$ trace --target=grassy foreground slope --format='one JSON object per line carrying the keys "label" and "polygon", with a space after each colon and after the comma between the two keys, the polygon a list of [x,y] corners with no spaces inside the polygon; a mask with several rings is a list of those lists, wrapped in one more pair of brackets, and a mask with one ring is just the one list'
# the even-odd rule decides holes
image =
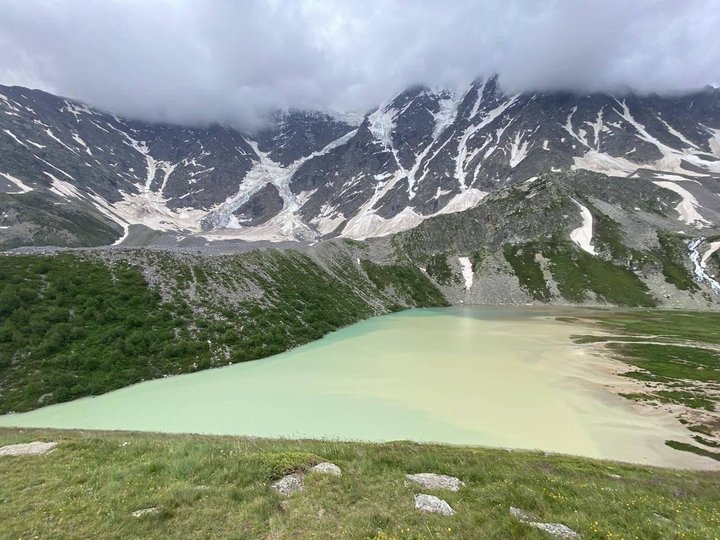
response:
{"label": "grassy foreground slope", "polygon": [[44,405],[102,393],[145,380],[265,357],[317,339],[331,331],[377,314],[407,307],[448,305],[445,299],[429,279],[414,267],[373,265],[373,273],[369,278],[360,265],[341,253],[321,262],[295,251],[263,250],[233,255],[209,256],[138,250],[64,253],[53,255],[22,255],[0,256],[0,412],[25,411]]}
{"label": "grassy foreground slope", "polygon": [[[60,446],[44,457],[0,457],[0,520],[3,538],[236,538],[241,539],[328,538],[406,539],[435,538],[549,538],[546,534],[517,521],[508,514],[510,505],[530,512],[543,521],[565,523],[586,539],[617,538],[650,540],[672,538],[703,539],[719,537],[720,473],[665,470],[540,453],[402,443],[370,444],[311,441],[280,441],[222,437],[1,429],[0,445],[37,440],[61,441]],[[424,490],[404,485],[405,473],[434,472],[456,475],[467,484],[458,493],[436,492],[458,512],[450,517],[419,513],[413,507],[413,494]],[[343,470],[343,477],[308,475],[305,490],[285,500],[267,488],[273,478],[313,461],[313,457],[337,463]],[[133,511],[158,506],[159,512],[135,518]]]}

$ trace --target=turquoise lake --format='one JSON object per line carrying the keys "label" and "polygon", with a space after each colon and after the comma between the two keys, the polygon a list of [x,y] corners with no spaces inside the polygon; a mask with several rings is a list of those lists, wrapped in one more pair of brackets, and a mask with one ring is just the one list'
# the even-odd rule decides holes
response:
{"label": "turquoise lake", "polygon": [[684,428],[671,416],[639,407],[610,390],[623,379],[612,372],[607,360],[571,342],[570,335],[593,332],[586,327],[559,321],[554,317],[580,312],[566,309],[460,307],[456,308],[408,311],[375,318],[339,330],[318,341],[266,359],[142,383],[103,395],[46,407],[27,413],[0,416],[0,426],[11,426],[156,431],[297,438],[329,438],[373,441],[408,440],[542,450],[664,466],[711,468],[715,462],[665,447],[665,439],[686,440]]}

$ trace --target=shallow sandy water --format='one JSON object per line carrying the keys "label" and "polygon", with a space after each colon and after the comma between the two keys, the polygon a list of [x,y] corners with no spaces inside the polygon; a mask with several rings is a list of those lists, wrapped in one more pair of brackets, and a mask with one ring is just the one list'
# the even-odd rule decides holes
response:
{"label": "shallow sandy water", "polygon": [[551,315],[574,314],[569,310],[465,307],[434,310],[416,310],[375,318],[335,332],[316,342],[267,359],[143,383],[97,397],[46,407],[29,413],[0,416],[0,426],[106,429],[248,435],[252,436],[330,438],[378,441],[401,439],[541,450],[656,465],[692,468],[717,468],[717,462],[665,447],[665,439],[688,440],[685,430],[673,417],[640,407],[612,393],[607,387],[618,379],[598,359],[570,341],[571,334],[586,333],[587,329],[555,320]]}

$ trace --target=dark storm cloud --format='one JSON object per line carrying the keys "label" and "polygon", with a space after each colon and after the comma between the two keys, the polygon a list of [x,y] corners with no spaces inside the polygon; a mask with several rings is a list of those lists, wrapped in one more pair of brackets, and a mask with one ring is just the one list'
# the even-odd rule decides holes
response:
{"label": "dark storm cloud", "polygon": [[259,111],[272,106],[366,110],[407,85],[421,83],[432,86],[464,84],[476,77],[499,72],[503,86],[511,92],[527,90],[624,91],[672,93],[717,83],[720,78],[720,0],[444,0],[81,0],[0,0],[0,82],[33,86],[85,100],[97,106],[130,116],[188,123],[223,122],[250,125]]}

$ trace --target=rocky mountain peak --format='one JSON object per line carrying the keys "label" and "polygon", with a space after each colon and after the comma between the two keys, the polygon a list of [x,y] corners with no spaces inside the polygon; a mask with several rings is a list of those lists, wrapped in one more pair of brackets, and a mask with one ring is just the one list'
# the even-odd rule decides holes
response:
{"label": "rocky mountain peak", "polygon": [[683,96],[576,94],[553,92],[507,95],[495,77],[476,80],[465,89],[432,89],[418,85],[404,90],[363,117],[324,112],[289,110],[272,113],[269,124],[252,134],[221,126],[202,128],[155,124],[123,119],[68,99],[18,87],[0,87],[0,191],[4,200],[27,207],[26,217],[3,215],[0,236],[12,244],[32,242],[34,205],[62,206],[103,223],[120,238],[135,224],[178,237],[197,236],[209,241],[228,238],[278,241],[342,236],[357,239],[390,234],[416,226],[427,218],[475,207],[487,194],[553,171],[590,170],[625,178],[650,180],[673,194],[683,193],[683,204],[703,218],[695,221],[700,227],[718,204],[717,182],[720,175],[720,89],[708,88]]}

